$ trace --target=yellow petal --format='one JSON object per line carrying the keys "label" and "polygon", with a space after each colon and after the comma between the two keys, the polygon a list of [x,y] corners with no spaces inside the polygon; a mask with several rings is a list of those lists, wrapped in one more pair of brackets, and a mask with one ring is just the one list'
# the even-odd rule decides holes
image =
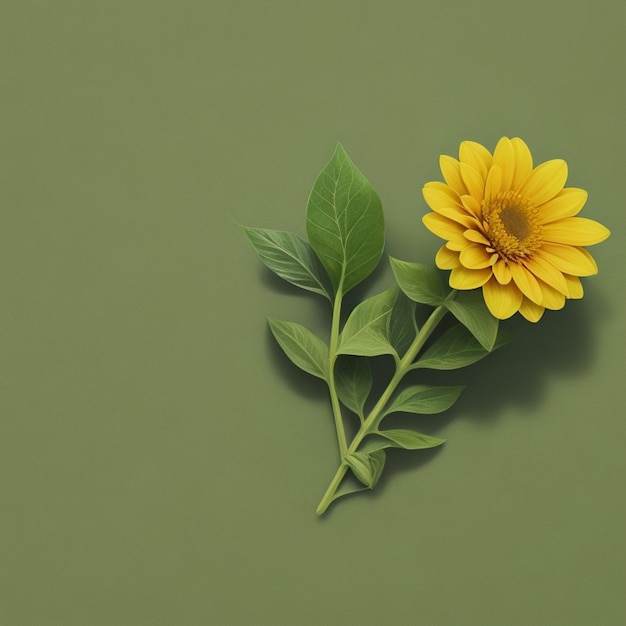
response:
{"label": "yellow petal", "polygon": [[512,189],[519,189],[531,173],[533,166],[533,162],[531,153],[524,141],[516,136],[511,141],[515,158],[515,172],[512,184]]}
{"label": "yellow petal", "polygon": [[578,299],[582,298],[584,294],[582,284],[579,278],[575,276],[565,274],[564,278],[567,284],[569,292],[568,297],[572,299]]}
{"label": "yellow petal", "polygon": [[500,167],[494,165],[489,171],[485,185],[484,198],[489,201],[493,198],[503,189],[502,184],[502,173]]}
{"label": "yellow petal", "polygon": [[519,312],[523,315],[525,319],[531,322],[535,323],[539,321],[543,315],[545,308],[532,302],[528,298],[524,298],[520,307]]}
{"label": "yellow petal", "polygon": [[568,293],[568,287],[562,272],[547,260],[543,258],[539,255],[535,255],[534,257],[524,260],[523,263],[530,272],[538,278],[545,282],[565,295]]}
{"label": "yellow petal", "polygon": [[473,229],[469,229],[464,232],[465,238],[473,242],[482,244],[485,246],[490,246],[491,242],[485,237],[483,233],[477,230]]}
{"label": "yellow petal", "polygon": [[469,141],[464,141],[460,144],[459,153],[459,157],[460,161],[466,163],[474,168],[481,176],[485,180],[488,171],[492,164],[492,156],[486,148],[477,142]]}
{"label": "yellow petal", "polygon": [[586,246],[593,245],[605,240],[610,235],[610,231],[605,227],[599,223],[593,220],[580,217],[569,217],[544,225],[543,230],[543,236],[544,240],[552,242],[580,246]]}
{"label": "yellow petal", "polygon": [[452,207],[461,207],[460,199],[457,193],[447,185],[441,182],[430,182],[425,184],[422,190],[423,195],[430,208],[436,211],[441,208]]}
{"label": "yellow petal", "polygon": [[558,310],[562,309],[565,303],[565,295],[541,281],[539,282],[542,292],[542,300],[541,304],[546,308],[553,310]]}
{"label": "yellow petal", "polygon": [[470,269],[480,269],[489,267],[491,264],[491,254],[486,251],[484,246],[479,244],[470,244],[462,250],[461,250],[459,259],[462,265]]}
{"label": "yellow petal", "polygon": [[460,162],[448,155],[441,155],[439,161],[441,170],[446,183],[460,196],[468,193],[460,172]]}
{"label": "yellow petal", "polygon": [[540,252],[541,256],[555,266],[559,271],[576,276],[588,276],[598,273],[597,265],[589,253],[583,248],[569,246],[553,243],[544,243],[541,247]]}
{"label": "yellow petal", "polygon": [[539,219],[539,223],[544,224],[568,217],[572,217],[578,214],[584,205],[587,199],[587,191],[577,188],[565,188],[552,199],[540,206],[538,215]]}
{"label": "yellow petal", "polygon": [[461,162],[460,167],[461,175],[470,195],[479,201],[483,199],[484,185],[484,178],[480,175],[476,169],[466,163]]}
{"label": "yellow petal", "polygon": [[490,278],[492,274],[491,268],[477,269],[470,269],[461,266],[453,269],[450,274],[449,283],[451,288],[461,290],[468,290],[477,288],[483,286]]}
{"label": "yellow petal", "polygon": [[477,219],[473,216],[468,214],[465,210],[458,207],[453,208],[451,207],[442,208],[436,209],[436,213],[437,213],[461,225],[466,229],[476,228],[479,225]]}
{"label": "yellow petal", "polygon": [[525,267],[518,263],[511,263],[509,264],[513,280],[525,297],[529,299],[539,306],[541,304],[542,296],[542,291],[536,278]]}
{"label": "yellow petal", "polygon": [[515,171],[515,164],[513,147],[508,137],[502,137],[496,146],[493,156],[493,165],[498,166],[501,170],[501,185],[502,189],[511,189]]}
{"label": "yellow petal", "polygon": [[458,253],[450,250],[444,245],[438,251],[435,258],[435,262],[438,268],[445,270],[453,269],[460,266],[459,255]]}
{"label": "yellow petal", "polygon": [[567,179],[567,175],[568,171],[566,162],[560,159],[554,159],[541,164],[532,171],[527,180],[522,186],[521,191],[522,195],[529,197],[536,207],[555,197],[563,188]]}
{"label": "yellow petal", "polygon": [[461,201],[466,210],[471,214],[475,216],[479,219],[481,219],[482,213],[480,201],[474,198],[470,195],[461,195]]}
{"label": "yellow petal", "polygon": [[507,261],[504,259],[499,259],[493,266],[493,272],[496,279],[501,285],[505,285],[509,283],[512,279],[512,273]]}
{"label": "yellow petal", "polygon": [[465,248],[469,243],[465,240],[454,239],[449,241],[445,244],[448,249],[452,251],[459,252]]}
{"label": "yellow petal", "polygon": [[506,319],[510,317],[519,310],[523,296],[513,281],[506,285],[500,285],[495,278],[493,278],[483,285],[483,295],[486,304],[493,316],[499,319]]}

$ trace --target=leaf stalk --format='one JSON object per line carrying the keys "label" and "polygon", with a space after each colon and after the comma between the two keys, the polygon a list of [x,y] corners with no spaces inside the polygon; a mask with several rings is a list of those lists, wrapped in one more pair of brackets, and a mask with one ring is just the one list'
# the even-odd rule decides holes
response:
{"label": "leaf stalk", "polygon": [[340,457],[342,459],[347,455],[347,441],[339,397],[336,388],[334,369],[338,349],[340,328],[341,307],[343,296],[343,276],[342,276],[334,298],[329,347],[329,361],[328,384],[334,421],[336,430]]}

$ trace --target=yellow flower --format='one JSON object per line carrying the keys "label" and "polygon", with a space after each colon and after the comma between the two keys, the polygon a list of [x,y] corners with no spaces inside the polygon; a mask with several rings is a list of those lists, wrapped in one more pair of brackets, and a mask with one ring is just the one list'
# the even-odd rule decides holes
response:
{"label": "yellow flower", "polygon": [[485,303],[496,318],[505,319],[519,311],[529,321],[538,322],[545,309],[560,310],[568,298],[582,298],[583,290],[579,277],[597,273],[597,264],[584,246],[596,244],[609,237],[609,230],[593,220],[576,216],[588,197],[583,189],[564,187],[567,177],[567,164],[561,159],[551,160],[534,167],[530,151],[522,139],[502,137],[492,154],[477,142],[463,141],[459,147],[459,160],[446,155],[440,156],[440,165],[445,182],[428,182],[423,189],[424,198],[433,211],[422,218],[428,230],[447,241],[437,254],[436,263],[439,268],[451,270],[449,282],[453,289],[466,290],[482,287]]}

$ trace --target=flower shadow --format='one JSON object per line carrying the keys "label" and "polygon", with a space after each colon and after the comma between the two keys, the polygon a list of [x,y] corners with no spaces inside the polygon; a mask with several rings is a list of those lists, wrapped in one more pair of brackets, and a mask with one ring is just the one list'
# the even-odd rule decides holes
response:
{"label": "flower shadow", "polygon": [[[542,402],[552,382],[561,377],[574,382],[588,371],[596,357],[594,329],[604,322],[609,314],[609,308],[602,294],[591,288],[592,294],[588,300],[570,301],[563,311],[548,311],[538,324],[531,324],[520,317],[502,323],[502,329],[512,335],[512,341],[477,363],[463,369],[451,371],[438,371],[420,370],[410,373],[416,377],[409,382],[438,385],[466,385],[466,389],[453,407],[441,415],[418,415],[394,414],[385,419],[384,428],[410,428],[429,435],[445,437],[446,428],[453,420],[464,419],[476,420],[486,425],[495,423],[509,407],[517,407],[524,417],[532,417]],[[433,460],[445,447],[416,451],[392,450],[388,452],[385,470],[372,497],[377,497],[394,475],[417,469]]]}
{"label": "flower shadow", "polygon": [[508,407],[514,406],[523,410],[524,415],[530,417],[543,401],[552,381],[561,378],[566,378],[573,383],[591,367],[596,355],[594,336],[594,329],[606,315],[607,310],[596,293],[591,300],[569,301],[563,311],[547,311],[538,324],[530,324],[519,316],[502,324],[503,329],[512,334],[512,341],[464,372],[455,373],[468,386],[463,395],[463,417],[484,421],[494,421]]}

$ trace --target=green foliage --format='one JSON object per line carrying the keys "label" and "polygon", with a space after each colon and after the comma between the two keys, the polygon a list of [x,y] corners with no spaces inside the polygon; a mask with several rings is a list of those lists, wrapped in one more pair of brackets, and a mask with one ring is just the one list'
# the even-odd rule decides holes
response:
{"label": "green foliage", "polygon": [[443,283],[441,273],[434,268],[418,263],[411,263],[403,261],[390,257],[391,266],[397,282],[402,291],[412,300],[417,303],[434,306],[438,306],[444,302],[450,291]]}
{"label": "green foliage", "polygon": [[365,356],[373,356],[395,353],[389,342],[388,335],[389,320],[396,297],[395,289],[391,289],[367,299],[355,307],[350,315],[340,336],[338,353]]}
{"label": "green foliage", "polygon": [[482,296],[481,290],[464,291],[458,292],[453,300],[447,300],[444,304],[449,311],[470,331],[486,351],[493,350],[497,336],[499,323],[497,319],[491,315],[486,305]]}
{"label": "green foliage", "polygon": [[[341,497],[359,492],[368,490],[370,487],[365,486],[361,483],[355,480],[352,481],[348,480],[352,477],[347,476],[345,480],[341,483],[334,493],[332,497],[333,502]],[[357,483],[352,485],[351,482]]]}
{"label": "green foliage", "polygon": [[327,274],[308,242],[297,235],[288,232],[257,228],[244,227],[244,232],[266,266],[283,279],[301,288],[323,295],[332,302],[333,291]]}
{"label": "green foliage", "polygon": [[463,386],[437,386],[415,385],[406,388],[393,399],[389,407],[383,414],[384,416],[394,412],[404,412],[416,414],[435,414],[443,412],[452,406],[457,400],[464,388]]}
{"label": "green foliage", "polygon": [[361,421],[365,420],[363,409],[368,396],[371,390],[373,379],[370,365],[368,360],[362,357],[345,355],[338,358],[335,364],[334,375],[337,394],[341,402],[360,417]]}
{"label": "green foliage", "polygon": [[382,474],[386,458],[384,449],[378,449],[371,452],[355,452],[346,456],[344,459],[345,464],[348,465],[360,482],[362,482],[367,488],[373,489]]}
{"label": "green foliage", "polygon": [[[328,386],[339,451],[339,466],[317,510],[321,515],[333,501],[346,494],[374,488],[384,469],[387,449],[421,450],[441,446],[445,439],[422,434],[410,429],[380,429],[383,419],[392,413],[437,414],[447,410],[456,402],[463,390],[462,386],[404,385],[404,377],[408,372],[422,369],[453,370],[473,364],[507,341],[498,332],[498,323],[485,306],[480,290],[465,292],[451,291],[439,270],[423,264],[389,259],[397,285],[359,303],[349,312],[342,311],[343,295],[370,275],[380,260],[384,245],[384,222],[380,200],[370,184],[349,158],[340,144],[316,180],[306,208],[306,226],[308,241],[296,234],[260,228],[244,228],[244,232],[264,264],[283,279],[301,288],[324,296],[333,304],[328,345],[301,324],[269,319],[271,331],[287,357],[299,368],[325,381]],[[377,398],[371,398],[375,375],[381,368],[371,368],[371,359],[392,354],[394,371],[384,373],[387,384]],[[346,408],[360,419],[358,431],[349,440],[343,423]],[[437,336],[438,324],[449,311],[459,322]],[[417,305],[432,309],[419,329],[416,322]]]}
{"label": "green foliage", "polygon": [[384,247],[384,219],[380,199],[370,184],[349,158],[342,146],[338,144],[333,156],[316,180],[307,205],[306,218],[308,240],[327,271],[336,290],[341,287],[343,293],[347,292],[371,274],[380,260]]}
{"label": "green foliage", "polygon": [[392,446],[410,450],[426,449],[442,445],[445,441],[445,439],[424,435],[415,431],[404,429],[393,429],[391,430],[379,430],[378,434],[390,441]]}
{"label": "green foliage", "polygon": [[[456,324],[450,328],[429,348],[417,360],[413,365],[413,369],[426,368],[440,370],[449,370],[458,369],[472,364],[490,354],[462,324]],[[493,349],[499,347],[509,340],[505,337],[499,334]]]}
{"label": "green foliage", "polygon": [[417,336],[418,330],[415,317],[416,303],[407,297],[406,294],[397,287],[395,287],[396,297],[389,320],[388,337],[388,341],[398,356],[403,357]]}
{"label": "green foliage", "polygon": [[329,364],[329,355],[327,345],[306,328],[296,323],[276,320],[271,318],[267,320],[274,337],[290,360],[301,369],[323,380],[328,380]]}

